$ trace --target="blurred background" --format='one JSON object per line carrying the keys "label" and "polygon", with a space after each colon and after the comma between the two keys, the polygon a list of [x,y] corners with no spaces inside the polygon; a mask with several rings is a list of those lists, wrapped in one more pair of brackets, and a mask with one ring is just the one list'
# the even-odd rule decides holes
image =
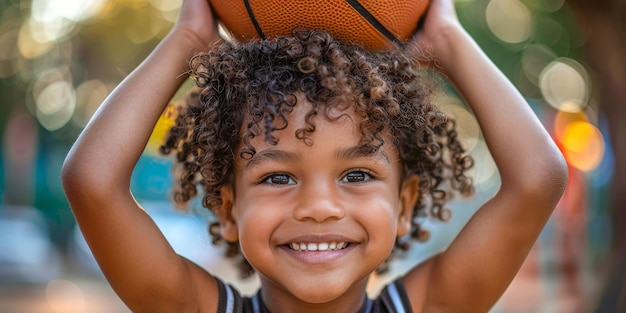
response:
{"label": "blurred background", "polygon": [[[104,280],[76,226],[61,187],[60,168],[70,146],[104,98],[151,50],[174,24],[181,0],[0,0],[0,261],[0,312],[128,312]],[[626,283],[624,269],[626,184],[618,182],[626,176],[624,160],[626,154],[626,0],[456,0],[461,21],[487,53],[522,92],[566,156],[570,169],[570,180],[565,194],[518,275],[492,312],[499,312],[626,312]],[[196,212],[186,214],[174,211],[168,199],[170,162],[154,151],[171,121],[165,113],[133,175],[132,188],[137,198],[154,218],[176,250],[226,280],[234,282],[246,292],[253,292],[257,279],[239,280],[232,265],[220,256],[223,248],[211,245],[206,229],[208,215]],[[473,171],[477,189],[476,198],[455,200],[451,203],[452,219],[446,223],[429,222],[432,235],[427,243],[414,245],[405,257],[394,263],[390,274],[372,277],[371,291],[375,292],[385,281],[445,246],[484,200],[493,194],[499,185],[498,176],[473,116],[458,98],[445,94],[440,97],[441,108],[461,121],[461,138],[477,161]]]}

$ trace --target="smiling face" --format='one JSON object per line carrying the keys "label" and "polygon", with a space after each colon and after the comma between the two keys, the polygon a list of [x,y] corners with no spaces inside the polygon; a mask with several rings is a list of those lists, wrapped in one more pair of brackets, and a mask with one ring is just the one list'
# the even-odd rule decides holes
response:
{"label": "smiling face", "polygon": [[235,163],[235,188],[225,190],[223,202],[228,218],[221,217],[223,237],[232,241],[239,240],[243,254],[260,275],[263,287],[262,292],[268,306],[278,306],[291,301],[294,305],[339,303],[360,306],[368,276],[389,256],[397,236],[408,233],[413,206],[417,195],[417,179],[411,177],[402,181],[401,164],[396,150],[387,139],[381,148],[374,152],[361,149],[359,144],[361,137],[356,121],[346,115],[331,121],[321,115],[312,119],[317,128],[310,136],[312,144],[296,138],[295,131],[305,126],[304,117],[311,105],[302,99],[288,116],[288,127],[275,133],[279,143],[273,145],[266,143],[260,135],[251,141],[257,152],[249,161],[238,157]]}

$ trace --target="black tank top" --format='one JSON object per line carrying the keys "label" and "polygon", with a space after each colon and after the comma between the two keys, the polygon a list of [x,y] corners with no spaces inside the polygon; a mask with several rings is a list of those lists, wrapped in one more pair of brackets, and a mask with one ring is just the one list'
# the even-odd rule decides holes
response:
{"label": "black tank top", "polygon": [[[401,279],[397,279],[385,287],[376,299],[367,298],[361,308],[357,313],[412,313],[410,303]],[[272,313],[266,308],[258,291],[253,297],[242,297],[236,289],[216,278],[218,282],[219,294],[218,313]]]}

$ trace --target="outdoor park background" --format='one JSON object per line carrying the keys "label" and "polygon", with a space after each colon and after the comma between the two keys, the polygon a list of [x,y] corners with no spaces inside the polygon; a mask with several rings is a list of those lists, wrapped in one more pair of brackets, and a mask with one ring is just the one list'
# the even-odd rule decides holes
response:
{"label": "outdoor park background", "polygon": [[[60,167],[69,147],[103,99],[149,52],[167,32],[177,17],[181,0],[0,0],[0,312],[128,312],[104,281],[77,229],[60,184]],[[626,184],[621,181],[626,175],[623,161],[626,151],[626,2],[618,0],[456,0],[461,21],[487,53],[524,94],[566,156],[570,169],[570,182],[563,198],[520,272],[493,312],[554,312],[559,313],[626,312],[626,286],[624,264]],[[155,130],[154,137],[136,168],[132,186],[136,196],[153,216],[176,250],[228,280],[237,280],[232,266],[220,258],[220,249],[211,246],[206,230],[206,215],[175,213],[168,201],[170,161],[157,155],[154,149],[169,122],[165,117]],[[478,192],[475,199],[454,201],[451,205],[452,219],[446,224],[432,224],[433,234],[427,244],[416,244],[406,257],[392,265],[392,273],[401,272],[408,264],[426,258],[449,242],[482,200],[494,193],[498,185],[498,176],[471,114],[459,99],[447,95],[440,100],[442,108],[462,121],[462,137],[477,162],[474,172]],[[253,279],[241,283],[243,290],[253,290],[257,281]],[[373,277],[372,291],[390,276]]]}

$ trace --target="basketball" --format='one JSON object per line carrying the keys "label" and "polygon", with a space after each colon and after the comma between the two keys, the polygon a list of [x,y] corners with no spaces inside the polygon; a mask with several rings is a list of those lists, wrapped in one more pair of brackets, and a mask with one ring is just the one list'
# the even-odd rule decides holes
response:
{"label": "basketball", "polygon": [[265,0],[245,0],[241,1],[225,0],[209,0],[212,9],[221,23],[228,31],[232,37],[240,41],[247,41],[253,38],[263,38],[284,35],[290,35],[295,28],[324,29],[341,41],[363,45],[366,49],[377,50],[400,46],[413,35],[428,6],[429,0],[277,0],[273,1]]}

